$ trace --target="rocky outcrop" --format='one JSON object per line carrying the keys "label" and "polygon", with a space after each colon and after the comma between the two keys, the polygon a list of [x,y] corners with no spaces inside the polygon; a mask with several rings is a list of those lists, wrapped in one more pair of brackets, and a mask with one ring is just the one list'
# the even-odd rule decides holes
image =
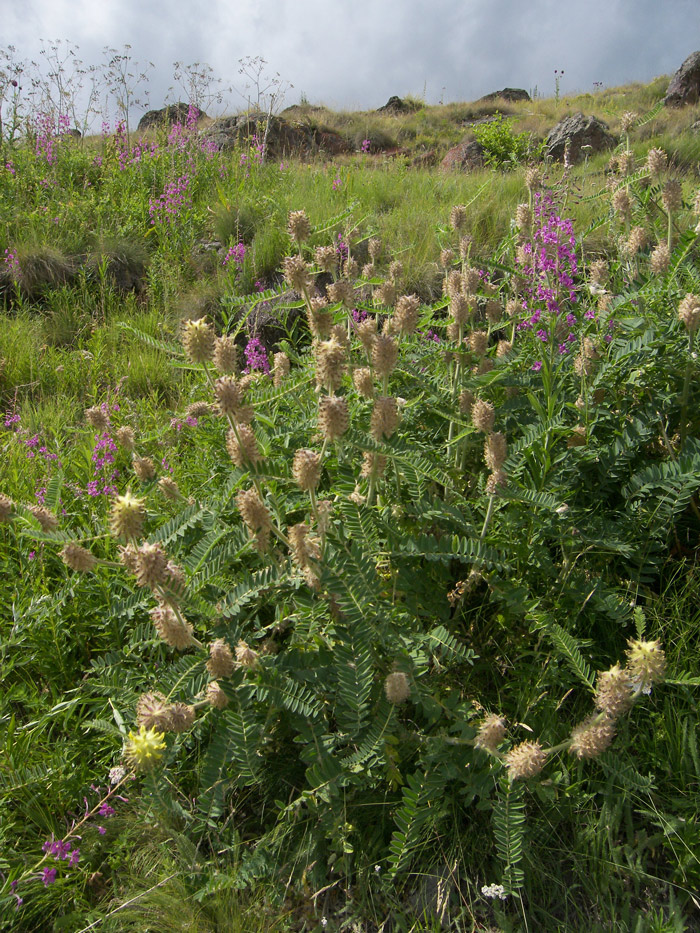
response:
{"label": "rocky outcrop", "polygon": [[531,98],[528,92],[523,89],[517,88],[507,88],[501,90],[492,92],[478,99],[477,103],[488,102],[500,99],[512,102],[523,101],[530,101]]}
{"label": "rocky outcrop", "polygon": [[459,144],[448,151],[441,163],[440,168],[446,171],[455,170],[470,171],[484,167],[484,150],[480,143],[476,141],[467,141]]}
{"label": "rocky outcrop", "polygon": [[548,134],[545,144],[545,152],[547,157],[555,161],[563,161],[568,146],[569,153],[568,158],[572,164],[580,160],[583,156],[582,150],[583,146],[590,147],[591,152],[604,151],[613,148],[616,144],[616,139],[609,131],[607,124],[593,116],[585,116],[579,112],[560,121]]}
{"label": "rocky outcrop", "polygon": [[397,96],[392,96],[383,107],[378,108],[377,112],[382,112],[394,114],[405,114],[415,112],[421,108],[421,104],[417,102],[402,99]]}
{"label": "rocky outcrop", "polygon": [[[350,151],[350,145],[340,134],[331,129],[315,127],[306,123],[292,123],[278,116],[271,115],[266,144],[266,157],[272,159],[282,158],[286,156],[312,154],[323,152],[334,155]],[[268,115],[261,112],[250,112],[220,119],[216,121],[203,131],[204,138],[211,140],[219,150],[230,150],[256,137],[260,145],[263,141]]]}
{"label": "rocky outcrop", "polygon": [[[138,126],[138,131],[144,131],[151,128],[166,125],[181,124],[185,124],[189,118],[190,110],[190,105],[182,102],[178,102],[166,106],[162,108],[149,111],[140,119]],[[203,119],[207,118],[206,113],[192,104],[192,108],[198,122]]]}
{"label": "rocky outcrop", "polygon": [[700,98],[700,51],[697,51],[688,56],[673,76],[663,101],[666,106],[677,107],[697,103]]}

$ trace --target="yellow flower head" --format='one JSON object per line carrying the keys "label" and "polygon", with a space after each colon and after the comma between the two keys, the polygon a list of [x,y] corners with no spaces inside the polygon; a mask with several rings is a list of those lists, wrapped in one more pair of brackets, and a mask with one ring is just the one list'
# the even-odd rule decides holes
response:
{"label": "yellow flower head", "polygon": [[138,733],[129,732],[127,745],[125,751],[125,756],[135,768],[150,769],[161,759],[165,745],[163,733],[159,732],[154,729],[148,729],[142,724]]}

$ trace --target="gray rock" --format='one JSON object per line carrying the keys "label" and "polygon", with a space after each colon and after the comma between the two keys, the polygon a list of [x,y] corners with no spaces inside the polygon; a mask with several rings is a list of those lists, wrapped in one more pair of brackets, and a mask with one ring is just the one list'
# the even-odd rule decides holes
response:
{"label": "gray rock", "polygon": [[517,88],[507,88],[501,90],[492,92],[478,99],[477,103],[493,101],[500,98],[510,102],[527,101],[531,100],[529,93],[523,89]]}
{"label": "gray rock", "polygon": [[[266,158],[277,159],[294,154],[304,154],[323,151],[333,154],[349,151],[349,145],[340,134],[330,129],[317,127],[304,123],[292,123],[276,115],[271,115],[267,138]],[[217,148],[224,151],[231,150],[256,136],[261,145],[265,134],[265,128],[268,118],[267,113],[253,112],[218,119],[202,132],[203,137],[212,141]]]}
{"label": "gray rock", "polygon": [[688,56],[673,76],[664,99],[665,106],[676,107],[697,103],[700,98],[700,51],[697,51]]}
{"label": "gray rock", "polygon": [[570,160],[573,164],[582,158],[581,148],[588,145],[593,153],[612,149],[616,144],[616,139],[609,131],[607,124],[593,116],[585,116],[579,112],[560,121],[548,134],[545,144],[546,156],[555,161],[563,161],[568,143]]}
{"label": "gray rock", "polygon": [[440,166],[442,170],[448,171],[453,170],[469,171],[480,168],[484,166],[484,150],[480,143],[475,141],[461,143],[449,150],[443,159]]}
{"label": "gray rock", "polygon": [[[166,106],[162,108],[149,111],[140,119],[138,126],[138,131],[144,131],[147,129],[164,125],[172,125],[177,123],[185,124],[188,118],[190,109],[190,105],[182,102],[178,102]],[[196,116],[198,122],[207,117],[206,113],[193,105]]]}
{"label": "gray rock", "polygon": [[397,96],[392,96],[383,107],[378,108],[377,112],[384,112],[397,114],[402,113],[411,113],[421,109],[421,105],[417,102],[413,102],[401,99]]}

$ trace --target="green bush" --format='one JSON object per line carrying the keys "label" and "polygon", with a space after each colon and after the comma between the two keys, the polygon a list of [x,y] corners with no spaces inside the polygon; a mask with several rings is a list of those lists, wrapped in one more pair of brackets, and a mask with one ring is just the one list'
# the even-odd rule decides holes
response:
{"label": "green bush", "polygon": [[487,122],[475,125],[472,129],[476,139],[484,149],[484,155],[486,163],[495,168],[512,168],[526,161],[534,156],[530,133],[515,134],[512,129],[511,120],[504,118],[502,114],[497,114],[495,118]]}

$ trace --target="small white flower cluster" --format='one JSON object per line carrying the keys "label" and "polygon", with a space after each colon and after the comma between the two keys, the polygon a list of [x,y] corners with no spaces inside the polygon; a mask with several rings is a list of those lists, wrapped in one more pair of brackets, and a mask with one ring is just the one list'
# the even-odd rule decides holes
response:
{"label": "small white flower cluster", "polygon": [[502,900],[506,900],[507,896],[504,887],[500,884],[482,885],[481,892],[485,897],[492,898],[498,898]]}
{"label": "small white flower cluster", "polygon": [[111,785],[117,784],[124,778],[126,774],[126,770],[121,766],[117,766],[110,769],[109,774],[109,781]]}

